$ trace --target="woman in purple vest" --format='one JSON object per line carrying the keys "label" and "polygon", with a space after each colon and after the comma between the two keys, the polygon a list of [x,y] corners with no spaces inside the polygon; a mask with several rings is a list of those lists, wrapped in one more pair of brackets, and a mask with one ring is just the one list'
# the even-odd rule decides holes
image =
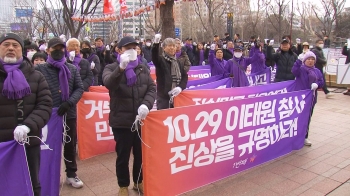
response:
{"label": "woman in purple vest", "polygon": [[225,67],[227,61],[223,59],[223,51],[220,47],[219,49],[216,44],[212,44],[210,47],[210,50],[208,60],[211,70],[211,76],[220,75],[228,75],[228,72],[226,72]]}

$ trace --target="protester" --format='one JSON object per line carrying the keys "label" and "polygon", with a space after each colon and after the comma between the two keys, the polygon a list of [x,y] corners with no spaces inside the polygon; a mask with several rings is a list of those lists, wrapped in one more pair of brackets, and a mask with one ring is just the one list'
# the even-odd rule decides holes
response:
{"label": "protester", "polygon": [[70,38],[66,43],[66,47],[69,54],[69,57],[67,62],[72,64],[75,65],[80,74],[81,79],[83,83],[84,91],[89,91],[89,87],[92,85],[94,76],[91,70],[91,66],[89,62],[81,56],[80,51],[80,44],[79,40],[75,38]]}
{"label": "protester", "polygon": [[112,128],[113,133],[116,144],[116,151],[117,155],[116,164],[116,172],[118,180],[118,184],[120,188],[119,192],[119,196],[128,196],[128,187],[130,183],[129,164],[130,153],[132,148],[134,159],[132,176],[134,184],[133,189],[138,190],[143,193],[142,161],[141,140],[140,142],[141,133],[135,131],[131,131],[136,115],[137,114],[140,119],[145,119],[151,108],[152,110],[156,95],[156,88],[147,68],[144,64],[140,64],[137,58],[136,46],[138,45],[132,37],[125,37],[120,40],[117,46],[121,55],[118,57],[118,61],[112,64],[106,65],[103,75],[104,84],[109,91],[110,99],[110,107],[109,124]]}
{"label": "protester", "polygon": [[38,46],[34,43],[30,43],[30,44],[25,46],[25,56],[30,60],[31,60],[34,54],[40,51]]}
{"label": "protester", "polygon": [[[251,64],[251,73],[256,73],[264,71],[267,68],[265,64],[265,56],[262,52],[261,57],[263,56],[263,58],[257,58],[257,59],[252,61]],[[255,47],[251,47],[251,48],[249,52],[249,57],[253,57],[256,53],[259,53],[259,55],[262,49],[263,45],[263,43],[261,42],[255,42],[253,46]]]}
{"label": "protester", "polygon": [[231,38],[229,33],[227,32],[223,35],[225,35],[224,42],[224,44],[226,44],[230,41],[234,42],[233,41],[232,38]]}
{"label": "protester", "polygon": [[150,67],[148,65],[147,61],[144,57],[144,53],[143,55],[141,48],[140,49],[140,45],[137,45],[135,49],[137,51],[137,55],[138,63],[141,64],[145,65],[150,71]]}
{"label": "protester", "polygon": [[195,65],[195,47],[197,46],[195,42],[192,43],[192,38],[187,38],[185,44],[182,49],[183,50],[185,51],[187,55],[191,65]]}
{"label": "protester", "polygon": [[80,99],[84,91],[83,84],[78,70],[76,66],[66,62],[65,53],[65,43],[59,38],[56,37],[49,40],[47,52],[48,54],[48,58],[46,63],[37,65],[36,70],[40,71],[45,77],[49,84],[49,86],[53,99],[53,106],[58,107],[57,114],[61,116],[65,116],[66,122],[67,135],[66,139],[67,143],[64,143],[64,154],[66,169],[66,183],[71,185],[75,188],[79,188],[83,187],[83,182],[78,177],[76,173],[77,172],[76,151],[77,138],[76,119],[77,116],[76,111],[76,105]]}
{"label": "protester", "polygon": [[[346,59],[345,64],[349,64],[350,62],[350,49],[348,49],[348,44],[346,43],[343,48],[342,53],[342,54],[346,56]],[[348,86],[347,91],[346,91],[342,94],[346,95],[350,95],[350,86]]]}
{"label": "protester", "polygon": [[219,48],[218,47],[215,43],[210,46],[210,50],[208,60],[211,70],[211,76],[222,75],[228,75],[228,74],[225,69],[225,66],[227,61],[223,59],[223,49]]}
{"label": "protester", "polygon": [[[40,139],[42,135],[42,129],[50,119],[52,107],[52,100],[48,84],[43,75],[39,72],[34,70],[34,67],[28,59],[23,54],[24,42],[17,34],[11,33],[5,33],[0,38],[0,93],[0,108],[1,112],[0,123],[0,142],[15,140],[20,143],[26,142],[29,135],[29,145],[26,145],[26,154],[34,195],[41,196],[41,187],[39,178],[41,145]],[[6,168],[2,168],[2,172],[6,172]],[[18,110],[19,106],[24,110]],[[17,177],[22,179],[22,176]]]}
{"label": "protester", "polygon": [[280,51],[275,53],[271,52],[274,50],[271,45],[267,47],[267,59],[272,60],[276,63],[276,73],[274,81],[277,82],[285,81],[290,80],[294,80],[295,76],[292,74],[291,70],[295,62],[298,58],[298,57],[291,49],[291,45],[289,40],[287,39],[283,39],[280,45]]}
{"label": "protester", "polygon": [[226,63],[225,68],[226,71],[233,80],[232,86],[235,87],[240,87],[249,86],[249,83],[246,74],[246,72],[248,65],[260,60],[264,61],[265,60],[265,56],[264,55],[259,48],[259,46],[253,46],[258,48],[257,49],[252,57],[243,57],[243,48],[237,45],[234,49],[234,57]]}
{"label": "protester", "polygon": [[161,38],[161,34],[156,34],[154,40],[152,51],[152,60],[156,68],[157,92],[157,108],[158,110],[170,108],[174,107],[172,102],[170,102],[170,98],[178,95],[186,88],[188,77],[184,64],[180,62],[180,60],[176,59],[176,44],[179,44],[175,39],[171,38],[167,38],[163,41],[162,45],[163,51],[160,53],[159,43]]}
{"label": "protester", "polygon": [[317,100],[317,89],[323,86],[325,82],[323,78],[323,74],[320,71],[320,70],[315,67],[315,63],[317,58],[315,54],[313,52],[309,51],[307,52],[306,52],[304,56],[298,59],[294,64],[292,69],[292,73],[294,74],[296,78],[295,83],[295,90],[303,90],[310,89],[315,91],[315,95],[313,100],[312,107],[310,114],[310,118],[308,124],[308,126],[305,138],[304,145],[309,146],[313,145],[312,144],[311,142],[308,138],[309,132],[309,127],[315,104],[316,104]]}
{"label": "protester", "polygon": [[181,48],[181,40],[177,38],[175,38],[176,46],[176,51],[175,55],[177,60],[178,60],[180,64],[184,66],[184,71],[185,69],[186,73],[188,72],[191,66],[191,63],[188,56],[187,55],[187,54],[183,48],[182,46]]}
{"label": "protester", "polygon": [[329,48],[331,44],[331,41],[327,35],[325,36],[324,37],[324,48]]}
{"label": "protester", "polygon": [[234,48],[234,46],[233,41],[228,41],[227,44],[227,48],[223,50],[223,56],[224,60],[228,61],[229,60],[233,58]]}
{"label": "protester", "polygon": [[110,46],[106,46],[105,57],[105,62],[107,66],[107,64],[111,64],[118,61],[117,60],[117,59],[119,55],[118,50],[119,52],[118,46],[117,48],[117,44],[111,47],[113,48],[108,47]]}
{"label": "protester", "polygon": [[[274,68],[275,64],[276,63],[272,60],[268,58],[267,53],[267,47],[271,45],[271,46],[273,45],[269,43],[271,43],[271,40],[268,39],[268,41],[267,39],[263,49],[263,52],[266,58],[265,61],[265,65],[268,67]],[[270,51],[274,54],[275,52],[276,51],[272,48],[274,50]]]}
{"label": "protester", "polygon": [[[102,38],[99,37],[95,39],[96,53],[96,54],[99,58],[100,62],[100,71],[98,77],[98,85],[103,85],[102,76],[103,70],[106,64],[105,60],[106,50],[104,43]],[[106,48],[109,49],[109,46]]]}
{"label": "protester", "polygon": [[31,61],[35,67],[39,64],[44,64],[46,61],[48,57],[47,57],[46,53],[40,52],[38,52],[34,54]]}
{"label": "protester", "polygon": [[198,43],[196,48],[195,51],[195,64],[192,66],[205,65],[206,65],[208,61],[208,57],[209,49],[208,51],[205,47],[204,49],[204,44],[202,43]]}
{"label": "protester", "polygon": [[144,46],[142,46],[142,53],[144,54],[144,58],[146,59],[148,63],[152,61],[152,49],[151,44],[152,46],[152,40],[150,39],[146,39],[146,42]]}
{"label": "protester", "polygon": [[[316,68],[318,68],[323,75],[323,80],[326,81],[325,76],[323,72],[323,67],[326,66],[327,62],[327,60],[324,56],[322,48],[323,50],[324,46],[324,43],[322,39],[320,39],[315,42],[316,43],[315,47],[311,50],[316,56],[316,65],[315,63]],[[329,91],[327,87],[326,82],[325,82],[322,88],[326,96],[326,98],[330,98],[335,94],[333,94]]]}
{"label": "protester", "polygon": [[91,45],[89,41],[83,41],[81,44],[81,53],[83,54],[83,58],[87,60],[90,64],[90,68],[93,74],[93,84],[94,86],[98,86],[98,77],[100,70],[101,65],[100,62],[99,58],[92,50],[92,49]]}

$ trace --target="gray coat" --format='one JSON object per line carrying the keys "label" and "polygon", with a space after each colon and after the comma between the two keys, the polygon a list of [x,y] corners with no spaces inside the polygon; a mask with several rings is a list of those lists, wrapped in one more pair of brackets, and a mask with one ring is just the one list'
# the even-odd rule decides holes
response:
{"label": "gray coat", "polygon": [[[79,64],[80,70],[80,76],[83,84],[84,90],[85,91],[89,91],[89,87],[93,84],[93,74],[91,70],[91,65],[88,60],[82,58]],[[72,62],[68,60],[68,63],[72,63]]]}

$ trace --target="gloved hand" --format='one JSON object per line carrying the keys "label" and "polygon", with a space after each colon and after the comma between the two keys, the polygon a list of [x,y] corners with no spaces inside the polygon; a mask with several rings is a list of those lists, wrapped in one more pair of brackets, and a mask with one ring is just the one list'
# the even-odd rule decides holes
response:
{"label": "gloved hand", "polygon": [[57,114],[60,116],[62,116],[68,112],[70,108],[70,106],[68,102],[63,102],[59,107],[57,111]]}
{"label": "gloved hand", "polygon": [[121,69],[125,69],[130,61],[130,55],[128,54],[122,53],[124,54],[120,55],[120,63],[119,65]]}
{"label": "gloved hand", "polygon": [[252,41],[251,46],[254,47],[255,45],[254,41],[253,43]]}
{"label": "gloved hand", "polygon": [[270,40],[269,46],[270,44],[270,46],[274,45],[274,40]]}
{"label": "gloved hand", "polygon": [[154,43],[158,44],[160,42],[161,38],[161,34],[156,34],[154,38]]}
{"label": "gloved hand", "polygon": [[298,44],[302,43],[301,42],[300,38],[296,38],[296,43]]}
{"label": "gloved hand", "polygon": [[107,52],[108,51],[110,50],[110,46],[108,44],[106,47]]}
{"label": "gloved hand", "polygon": [[174,96],[174,97],[178,95],[182,92],[182,89],[179,87],[175,87],[175,88],[168,92],[168,93],[170,96]]}
{"label": "gloved hand", "polygon": [[143,120],[145,119],[149,112],[149,110],[147,106],[143,104],[138,108],[138,113],[139,117]]}
{"label": "gloved hand", "polygon": [[17,126],[14,131],[14,139],[18,142],[22,142],[26,140],[27,136],[27,135],[30,131],[30,129],[25,125],[19,125],[21,126]]}
{"label": "gloved hand", "polygon": [[299,60],[302,61],[303,61],[304,55],[305,54],[300,54],[298,57]]}
{"label": "gloved hand", "polygon": [[92,60],[91,65],[91,69],[92,71],[95,67],[95,64]]}
{"label": "gloved hand", "polygon": [[225,43],[223,46],[223,49],[227,49],[227,45]]}
{"label": "gloved hand", "polygon": [[194,46],[197,46],[197,43],[195,42],[194,41],[192,45]]}
{"label": "gloved hand", "polygon": [[71,51],[70,53],[69,51],[69,60],[72,61],[74,60],[75,56],[75,51]]}
{"label": "gloved hand", "polygon": [[216,44],[211,44],[210,48],[211,50],[215,50],[216,46]]}
{"label": "gloved hand", "polygon": [[311,86],[311,90],[317,90],[318,89],[318,85],[316,83],[312,83]]}
{"label": "gloved hand", "polygon": [[133,61],[137,59],[137,51],[134,49],[130,49],[125,51],[124,50],[124,54],[130,55],[129,56],[130,61]]}

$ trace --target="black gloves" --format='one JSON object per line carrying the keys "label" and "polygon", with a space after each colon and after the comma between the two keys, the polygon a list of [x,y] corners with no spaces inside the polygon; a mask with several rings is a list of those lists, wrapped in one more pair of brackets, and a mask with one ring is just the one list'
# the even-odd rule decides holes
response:
{"label": "black gloves", "polygon": [[69,111],[70,107],[69,103],[67,102],[63,102],[59,107],[57,113],[59,116],[62,116]]}

